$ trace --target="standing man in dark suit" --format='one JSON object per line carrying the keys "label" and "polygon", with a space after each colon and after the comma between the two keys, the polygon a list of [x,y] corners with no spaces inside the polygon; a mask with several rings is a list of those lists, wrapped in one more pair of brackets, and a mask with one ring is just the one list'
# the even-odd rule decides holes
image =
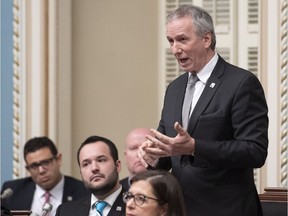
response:
{"label": "standing man in dark suit", "polygon": [[121,163],[118,157],[118,150],[113,142],[106,138],[98,136],[90,136],[81,145],[78,150],[77,157],[81,175],[86,188],[91,191],[91,195],[76,201],[63,204],[58,207],[56,214],[58,216],[69,216],[73,215],[82,216],[124,216],[126,206],[122,198],[122,194],[125,192],[119,182],[119,173],[121,170]]}
{"label": "standing man in dark suit", "polygon": [[[168,15],[166,25],[166,35],[171,49],[181,68],[187,72],[174,80],[167,88],[160,122],[157,130],[151,129],[155,136],[147,136],[148,140],[140,147],[138,153],[144,163],[151,168],[159,168],[168,170],[172,168],[172,172],[180,182],[189,216],[250,216],[263,215],[253,177],[253,168],[259,168],[263,166],[267,157],[268,139],[268,119],[267,114],[268,110],[263,89],[257,77],[250,72],[232,65],[223,60],[215,51],[216,39],[211,16],[201,8],[193,6],[185,5],[180,7]],[[194,93],[188,93],[187,84],[189,78],[195,76]],[[192,102],[185,107],[186,101],[189,94],[194,94]],[[190,108],[189,115],[190,119],[183,114],[186,108]],[[186,127],[184,122],[186,118],[188,123]]]}
{"label": "standing man in dark suit", "polygon": [[125,145],[125,151],[124,151],[126,166],[128,170],[129,174],[129,176],[121,180],[120,181],[121,185],[128,191],[130,187],[130,179],[135,175],[138,173],[146,170],[146,168],[140,161],[137,155],[138,149],[141,145],[142,143],[146,141],[146,137],[145,136],[149,134],[152,135],[152,134],[149,128],[135,128],[129,132],[126,138]]}
{"label": "standing man in dark suit", "polygon": [[[85,196],[88,192],[84,186],[83,182],[68,176],[62,176],[60,169],[62,161],[62,155],[58,151],[54,143],[47,137],[36,137],[27,141],[24,147],[24,157],[26,164],[26,168],[31,176],[24,178],[5,182],[2,187],[1,194],[8,188],[12,189],[13,193],[11,196],[2,201],[5,206],[11,210],[30,210],[36,214],[41,215],[43,204],[47,201],[52,204],[53,208],[49,215],[51,216],[55,215],[56,209],[61,203],[78,199]],[[45,201],[45,194],[49,195]]]}

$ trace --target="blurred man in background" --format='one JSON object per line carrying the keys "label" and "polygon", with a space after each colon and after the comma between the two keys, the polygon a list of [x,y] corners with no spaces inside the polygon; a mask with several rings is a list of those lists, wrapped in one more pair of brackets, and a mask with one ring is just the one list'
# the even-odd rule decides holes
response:
{"label": "blurred man in background", "polygon": [[27,141],[24,147],[24,157],[26,164],[26,168],[31,176],[29,177],[19,179],[5,182],[2,187],[1,194],[8,188],[12,189],[13,193],[11,196],[3,200],[6,207],[11,210],[30,210],[35,214],[41,215],[43,205],[48,201],[53,207],[49,215],[54,216],[57,208],[62,203],[78,199],[89,193],[84,186],[83,182],[74,178],[68,176],[64,176],[61,172],[60,169],[62,162],[62,155],[58,151],[54,143],[47,137],[36,137]]}

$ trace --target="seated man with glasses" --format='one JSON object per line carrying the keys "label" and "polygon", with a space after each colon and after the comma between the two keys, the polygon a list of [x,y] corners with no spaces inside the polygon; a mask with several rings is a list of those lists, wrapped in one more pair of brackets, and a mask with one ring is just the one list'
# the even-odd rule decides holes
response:
{"label": "seated man with glasses", "polygon": [[13,192],[11,196],[3,200],[6,207],[12,210],[31,210],[34,214],[42,215],[42,209],[44,204],[48,202],[53,206],[52,210],[49,214],[49,216],[54,216],[57,208],[60,204],[65,202],[79,199],[88,194],[88,192],[84,186],[83,182],[71,177],[63,175],[60,170],[62,159],[62,155],[58,151],[54,143],[48,137],[37,137],[29,140],[24,147],[24,157],[26,164],[26,168],[31,177],[24,178],[5,182],[2,187],[1,194],[8,188],[12,189]]}
{"label": "seated man with glasses", "polygon": [[131,184],[130,188],[128,192],[123,193],[123,200],[126,204],[126,215],[156,216],[185,216],[186,214],[184,203],[183,195],[179,184],[175,177],[170,173],[166,171],[162,170],[149,170],[136,174],[131,180]]}

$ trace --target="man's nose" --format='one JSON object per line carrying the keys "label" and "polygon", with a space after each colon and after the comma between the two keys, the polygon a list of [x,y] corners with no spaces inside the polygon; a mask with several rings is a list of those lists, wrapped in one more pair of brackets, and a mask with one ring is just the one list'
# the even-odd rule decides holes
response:
{"label": "man's nose", "polygon": [[94,170],[99,170],[99,166],[97,162],[95,161],[93,161],[91,165],[91,169]]}
{"label": "man's nose", "polygon": [[182,52],[182,50],[180,46],[176,43],[174,43],[173,46],[171,46],[172,53],[175,55],[176,54],[178,54]]}
{"label": "man's nose", "polygon": [[46,171],[46,169],[40,164],[38,167],[39,173],[42,173]]}

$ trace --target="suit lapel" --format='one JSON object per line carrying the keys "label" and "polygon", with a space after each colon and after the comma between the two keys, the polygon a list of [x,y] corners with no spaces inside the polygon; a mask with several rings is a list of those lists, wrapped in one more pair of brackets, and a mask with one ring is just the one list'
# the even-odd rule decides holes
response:
{"label": "suit lapel", "polygon": [[64,176],[64,186],[63,195],[62,202],[64,203],[68,201],[73,201],[73,198],[72,193],[73,189],[74,188],[70,187],[70,183],[68,179]]}
{"label": "suit lapel", "polygon": [[90,194],[89,198],[84,200],[79,207],[76,212],[73,212],[73,215],[81,216],[85,216],[89,215],[91,200],[91,196]]}
{"label": "suit lapel", "polygon": [[108,216],[116,216],[125,215],[126,204],[123,202],[122,195],[124,191],[123,187],[121,192],[118,196],[110,210]]}
{"label": "suit lapel", "polygon": [[211,75],[209,79],[208,79],[205,87],[194,109],[189,122],[188,129],[189,134],[193,134],[193,132],[197,124],[197,122],[200,116],[203,112],[213,97],[215,93],[219,87],[222,81],[221,77],[224,71],[225,63],[225,61],[219,56],[218,62],[213,70]]}
{"label": "suit lapel", "polygon": [[22,204],[25,210],[26,209],[31,209],[33,200],[33,197],[35,192],[36,186],[34,182],[31,177],[29,185],[25,188],[26,192],[24,192],[25,196],[25,199],[22,199]]}
{"label": "suit lapel", "polygon": [[62,202],[64,203],[70,201],[71,201],[78,199],[73,196],[75,192],[74,193],[75,187],[76,186],[72,186],[71,182],[65,175],[64,178],[64,186],[63,195]]}

